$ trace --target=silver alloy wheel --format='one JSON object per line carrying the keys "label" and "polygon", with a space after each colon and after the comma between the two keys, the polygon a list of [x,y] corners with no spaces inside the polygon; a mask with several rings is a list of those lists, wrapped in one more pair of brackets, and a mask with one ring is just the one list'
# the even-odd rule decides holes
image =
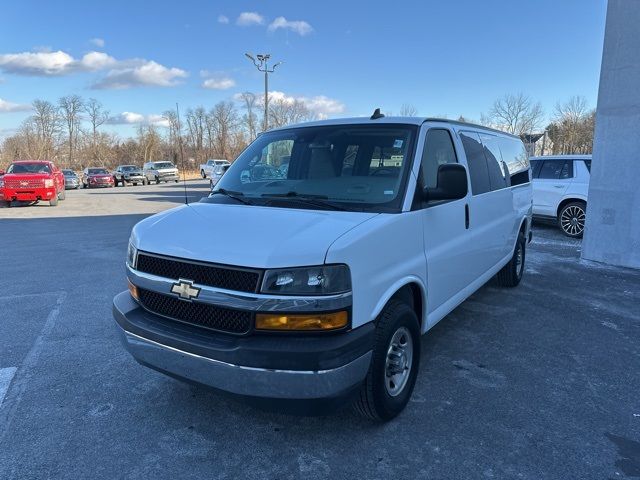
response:
{"label": "silver alloy wheel", "polygon": [[405,327],[399,327],[392,337],[387,352],[385,364],[385,387],[388,394],[393,397],[399,395],[403,390],[410,376],[413,360],[413,342],[411,332]]}
{"label": "silver alloy wheel", "polygon": [[564,232],[572,236],[578,236],[582,234],[584,230],[585,218],[585,210],[578,205],[571,205],[562,210],[561,216],[561,226]]}
{"label": "silver alloy wheel", "polygon": [[522,274],[523,270],[524,258],[524,254],[522,244],[519,240],[517,243],[516,252],[516,273],[518,277],[519,278]]}

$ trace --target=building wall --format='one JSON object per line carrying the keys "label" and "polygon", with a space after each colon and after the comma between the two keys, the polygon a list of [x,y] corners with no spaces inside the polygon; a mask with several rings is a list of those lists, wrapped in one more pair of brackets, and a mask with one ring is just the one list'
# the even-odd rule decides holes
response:
{"label": "building wall", "polygon": [[615,265],[640,268],[640,0],[609,0],[608,6],[596,119],[593,157],[585,233],[582,248],[582,258]]}

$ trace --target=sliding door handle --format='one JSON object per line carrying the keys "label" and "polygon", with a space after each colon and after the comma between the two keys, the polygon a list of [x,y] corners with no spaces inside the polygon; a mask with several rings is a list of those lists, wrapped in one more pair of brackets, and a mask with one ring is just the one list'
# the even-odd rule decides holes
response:
{"label": "sliding door handle", "polygon": [[469,205],[467,204],[465,204],[465,228],[468,229],[469,229],[470,222],[470,218]]}

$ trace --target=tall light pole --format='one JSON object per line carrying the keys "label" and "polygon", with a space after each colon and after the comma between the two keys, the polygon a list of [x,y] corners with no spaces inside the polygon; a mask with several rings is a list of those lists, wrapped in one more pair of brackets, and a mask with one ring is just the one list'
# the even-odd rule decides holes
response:
{"label": "tall light pole", "polygon": [[249,53],[245,53],[246,57],[251,60],[256,67],[260,72],[264,72],[264,123],[263,127],[264,131],[268,131],[268,74],[274,72],[276,68],[284,62],[278,62],[269,69],[268,65],[268,61],[270,58],[270,54],[257,54],[255,57]]}

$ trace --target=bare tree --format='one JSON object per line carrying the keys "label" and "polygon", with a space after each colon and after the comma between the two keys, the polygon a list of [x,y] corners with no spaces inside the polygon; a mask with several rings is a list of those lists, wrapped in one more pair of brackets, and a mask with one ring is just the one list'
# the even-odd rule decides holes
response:
{"label": "bare tree", "polygon": [[256,138],[257,128],[257,115],[253,112],[257,105],[257,99],[255,94],[250,92],[243,92],[240,97],[244,103],[244,107],[246,111],[245,115],[243,117],[243,121],[246,127],[249,138],[249,142]]}
{"label": "bare tree", "polygon": [[269,125],[274,128],[280,127],[286,125],[315,119],[315,115],[311,112],[303,101],[298,99],[294,99],[280,98],[269,102]]}
{"label": "bare tree", "polygon": [[531,98],[521,93],[517,94],[507,94],[495,101],[488,115],[482,114],[480,122],[508,132],[513,134],[520,135],[533,132],[541,128],[544,117],[544,112],[539,102],[533,102]]}
{"label": "bare tree", "polygon": [[401,106],[400,111],[400,116],[404,116],[411,117],[417,116],[418,112],[416,107],[410,104],[405,103]]}
{"label": "bare tree", "polygon": [[157,128],[151,124],[140,124],[137,129],[138,143],[143,162],[145,163],[153,159],[160,147],[161,142],[161,138],[157,131]]}
{"label": "bare tree", "polygon": [[109,111],[105,109],[101,102],[91,97],[84,106],[84,110],[87,114],[91,127],[92,137],[92,158],[94,162],[100,163],[98,143],[98,128],[108,120],[110,115]]}
{"label": "bare tree", "polygon": [[162,116],[168,123],[168,127],[169,147],[171,151],[171,156],[177,155],[179,150],[180,126],[179,119],[176,110],[167,110],[163,112]]}
{"label": "bare tree", "polygon": [[191,146],[193,147],[196,160],[201,161],[203,158],[203,148],[206,125],[206,111],[201,105],[195,109],[191,109],[187,110],[186,115],[188,134]]}
{"label": "bare tree", "polygon": [[77,95],[70,95],[59,98],[59,105],[60,113],[67,128],[68,140],[68,161],[69,165],[73,165],[73,155],[74,147],[77,141],[78,132],[80,128],[81,114],[84,108],[84,104],[82,98]]}
{"label": "bare tree", "polygon": [[228,159],[232,147],[231,143],[233,136],[237,129],[238,123],[238,114],[232,101],[223,101],[216,104],[210,111],[208,115],[209,120],[212,127],[214,152],[219,158]]}
{"label": "bare tree", "polygon": [[34,113],[30,119],[36,132],[37,142],[36,154],[33,158],[38,158],[51,159],[54,155],[56,144],[56,137],[59,131],[60,123],[60,118],[56,107],[51,102],[43,100],[37,99],[32,102]]}
{"label": "bare tree", "polygon": [[593,134],[595,123],[595,111],[588,108],[587,100],[581,96],[572,96],[565,102],[556,104],[554,119],[551,125],[547,126],[547,131],[552,142],[552,150],[554,154],[590,153],[592,149],[593,138]]}

